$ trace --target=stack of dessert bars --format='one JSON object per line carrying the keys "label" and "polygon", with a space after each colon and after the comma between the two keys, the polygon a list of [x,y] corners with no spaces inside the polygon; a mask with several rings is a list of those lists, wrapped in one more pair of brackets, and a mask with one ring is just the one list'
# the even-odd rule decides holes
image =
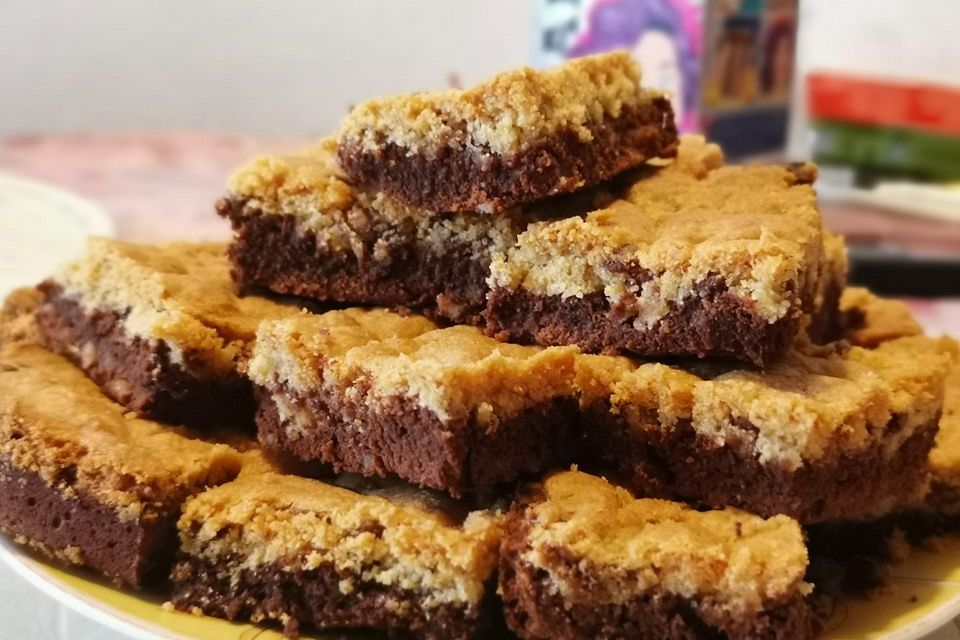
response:
{"label": "stack of dessert bars", "polygon": [[0,321],[0,529],[42,554],[99,572],[121,585],[160,589],[177,610],[279,626],[291,637],[310,629],[363,629],[416,638],[810,638],[819,631],[820,609],[813,607],[806,534],[813,526],[927,514],[930,518],[960,514],[960,390],[954,341],[924,337],[904,306],[847,286],[844,240],[824,230],[816,202],[813,165],[727,166],[720,148],[697,137],[678,137],[667,98],[640,85],[639,72],[625,53],[581,58],[549,71],[510,71],[474,88],[376,99],[352,109],[336,135],[295,156],[261,158],[237,172],[216,208],[235,230],[230,245],[185,243],[159,246],[92,238],[85,255],[37,287],[10,295]]}

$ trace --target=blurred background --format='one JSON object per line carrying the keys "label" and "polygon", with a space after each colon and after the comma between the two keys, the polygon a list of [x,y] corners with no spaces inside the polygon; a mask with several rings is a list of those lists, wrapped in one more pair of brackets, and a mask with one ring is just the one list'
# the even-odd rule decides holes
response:
{"label": "blurred background", "polygon": [[960,44],[954,28],[960,23],[958,0],[493,0],[454,2],[440,0],[321,2],[302,0],[206,2],[167,2],[140,0],[5,0],[0,6],[0,91],[0,169],[69,188],[107,207],[120,235],[134,239],[225,236],[228,229],[209,210],[230,170],[255,153],[295,148],[332,131],[350,104],[385,93],[468,85],[511,66],[555,64],[568,57],[615,48],[629,48],[643,63],[646,81],[672,92],[681,127],[717,139],[734,159],[816,159],[823,168],[819,189],[828,225],[845,234],[853,248],[854,278],[889,294],[960,295]]}

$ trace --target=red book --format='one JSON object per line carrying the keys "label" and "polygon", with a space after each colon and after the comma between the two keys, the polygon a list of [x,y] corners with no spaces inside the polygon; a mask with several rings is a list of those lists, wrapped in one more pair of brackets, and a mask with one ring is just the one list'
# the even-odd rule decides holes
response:
{"label": "red book", "polygon": [[913,84],[890,80],[857,76],[849,76],[820,72],[807,75],[808,108],[811,118],[832,120],[869,125],[881,125],[920,129],[949,136],[960,136],[960,88],[928,83]]}

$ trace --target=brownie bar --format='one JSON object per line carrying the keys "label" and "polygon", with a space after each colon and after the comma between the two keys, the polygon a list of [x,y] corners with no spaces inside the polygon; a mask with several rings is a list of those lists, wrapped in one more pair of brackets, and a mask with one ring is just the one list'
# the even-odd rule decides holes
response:
{"label": "brownie bar", "polygon": [[233,293],[224,244],[135,245],[104,239],[92,239],[85,256],[40,286],[44,296],[35,316],[47,344],[82,368],[111,398],[143,417],[204,427],[231,424],[251,424],[255,407],[250,383],[236,371],[239,363],[249,348],[259,320],[295,315],[299,308],[255,297],[241,298]]}
{"label": "brownie bar", "polygon": [[787,514],[806,524],[834,519],[878,517],[919,499],[925,488],[927,458],[935,437],[942,404],[944,378],[952,362],[950,348],[943,342],[919,336],[890,341],[871,350],[843,345],[791,351],[764,373],[730,370],[719,365],[693,367],[689,370],[598,356],[581,356],[577,366],[584,416],[584,449],[595,462],[585,465],[615,472],[625,485],[643,495],[660,496],[712,507],[736,506],[760,515]]}
{"label": "brownie bar", "polygon": [[381,629],[405,637],[439,639],[473,638],[480,625],[487,585],[494,573],[501,530],[497,514],[476,511],[461,519],[437,508],[435,498],[419,497],[404,489],[365,494],[312,480],[272,474],[243,476],[234,482],[212,490],[190,501],[179,524],[182,553],[172,573],[174,606],[234,620],[281,622],[287,635],[295,638],[301,627]]}
{"label": "brownie bar", "polygon": [[766,367],[785,351],[801,328],[801,317],[812,312],[818,299],[826,300],[818,281],[825,269],[822,224],[810,182],[816,169],[774,166],[724,167],[720,148],[688,135],[681,141],[678,158],[667,166],[643,170],[622,200],[582,217],[531,224],[508,250],[493,256],[486,320],[488,332],[502,340],[545,345],[577,344],[589,352],[632,352],[642,356],[728,356]]}
{"label": "brownie bar", "polygon": [[239,472],[242,458],[233,448],[196,441],[181,431],[129,416],[123,408],[102,395],[95,385],[66,360],[38,346],[18,341],[0,350],[0,528],[13,539],[63,563],[86,566],[119,583],[138,587],[168,571],[176,546],[175,525],[183,500],[207,487],[231,480]]}
{"label": "brownie bar", "polygon": [[[953,358],[954,364],[945,380],[943,409],[934,445],[930,452],[928,462],[931,485],[921,501],[906,505],[883,524],[883,530],[892,530],[895,526],[910,533],[946,527],[956,530],[960,510],[960,402],[960,367],[955,365],[960,359],[960,345],[955,340],[945,339],[940,342],[944,351]],[[888,342],[922,334],[922,329],[906,304],[901,301],[882,298],[863,288],[851,287],[842,292],[841,303],[843,338],[854,345],[871,349]]]}
{"label": "brownie bar", "polygon": [[551,70],[541,72],[525,69],[504,73],[472,89],[403,95],[371,100],[354,108],[343,121],[339,135],[339,162],[357,184],[384,192],[406,204],[423,209],[448,212],[500,212],[522,204],[597,184],[652,158],[674,156],[678,136],[669,101],[663,95],[640,88],[638,69],[628,54],[620,52],[577,59]]}
{"label": "brownie bar", "polygon": [[617,181],[496,216],[474,213],[438,213],[406,207],[386,195],[366,192],[352,186],[337,168],[331,140],[296,156],[259,158],[231,178],[228,194],[217,203],[218,214],[229,219],[236,234],[230,248],[234,279],[243,291],[265,290],[308,297],[316,300],[413,309],[456,323],[479,324],[486,302],[491,255],[508,249],[530,220],[581,214],[610,202],[623,186]]}
{"label": "brownie bar", "polygon": [[563,462],[575,424],[576,408],[572,384],[575,349],[525,347],[498,343],[475,328],[461,326],[430,331],[414,337],[352,342],[337,338],[337,330],[327,329],[322,337],[315,318],[299,318],[263,323],[249,371],[259,389],[258,434],[263,447],[303,460],[318,460],[333,465],[335,470],[374,476],[396,475],[412,483],[460,496],[469,493],[489,494],[499,487]]}
{"label": "brownie bar", "polygon": [[541,489],[514,507],[508,515],[501,551],[499,580],[508,626],[524,640],[615,638],[678,640],[713,637],[730,639],[778,638],[796,640],[812,637],[816,624],[806,597],[813,586],[803,582],[808,562],[802,531],[796,522],[782,515],[766,520],[735,510],[698,512],[679,504],[650,499],[638,499],[596,477],[577,472],[565,472],[546,478]]}

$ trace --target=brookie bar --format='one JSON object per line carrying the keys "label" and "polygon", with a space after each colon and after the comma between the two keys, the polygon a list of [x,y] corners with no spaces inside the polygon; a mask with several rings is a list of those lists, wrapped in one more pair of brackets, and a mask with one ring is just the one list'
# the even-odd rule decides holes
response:
{"label": "brookie bar", "polygon": [[[941,516],[955,518],[960,515],[960,366],[956,365],[960,357],[960,344],[951,339],[944,339],[939,342],[946,352],[954,358],[954,364],[945,380],[943,409],[934,445],[930,452],[928,461],[930,486],[921,503],[904,505],[902,513],[895,515],[892,522],[901,524],[909,532],[918,522],[927,524]],[[922,329],[904,302],[879,297],[864,288],[850,287],[843,292],[841,303],[844,325],[844,338],[854,345],[873,349],[884,343],[922,334]]]}
{"label": "brookie bar", "polygon": [[652,363],[638,365],[624,358],[583,355],[578,361],[578,380],[585,419],[583,430],[585,449],[598,459],[599,469],[614,469],[625,485],[643,495],[661,496],[711,507],[739,507],[760,515],[787,514],[806,524],[842,518],[867,518],[881,516],[917,499],[925,490],[927,459],[937,431],[944,391],[944,379],[952,363],[952,346],[943,341],[919,336],[889,340],[870,350],[841,342],[825,347],[795,348],[764,372],[734,370],[712,363],[692,364],[688,369]]}
{"label": "brookie bar", "polygon": [[138,245],[102,238],[90,239],[86,254],[40,286],[45,295],[36,316],[47,343],[57,352],[71,359],[113,399],[143,416],[171,422],[202,426],[251,423],[254,407],[250,384],[237,371],[238,362],[248,349],[260,320],[295,315],[299,308],[256,297],[238,297],[233,290],[225,244],[202,244]]}
{"label": "brookie bar", "polygon": [[324,326],[324,316],[265,322],[260,329],[248,373],[259,389],[258,432],[263,447],[305,461],[316,460],[333,465],[335,470],[374,476],[394,474],[406,481],[459,496],[469,493],[488,494],[500,486],[544,470],[561,461],[575,423],[576,405],[572,389],[575,347],[541,348],[502,344],[474,328],[462,326],[373,341],[365,337],[342,339],[336,327]]}
{"label": "brookie bar", "polygon": [[476,511],[461,519],[436,508],[436,499],[421,500],[410,489],[382,490],[365,494],[313,480],[273,474],[249,475],[204,493],[189,502],[179,523],[181,555],[172,573],[174,606],[232,620],[271,621],[282,623],[287,636],[296,636],[302,624],[322,629],[381,629],[401,637],[459,640],[472,638],[482,622],[483,604],[495,570],[501,530],[500,518],[496,513]]}
{"label": "brookie bar", "polygon": [[526,68],[504,73],[474,88],[395,96],[371,100],[354,108],[342,123],[338,138],[340,163],[356,184],[383,192],[411,206],[438,212],[466,211],[499,212],[515,206],[599,183],[652,158],[673,156],[676,148],[677,134],[669,101],[662,94],[641,88],[639,68],[625,51],[576,59],[544,72]]}
{"label": "brookie bar", "polygon": [[191,439],[184,431],[133,417],[109,399],[69,361],[34,344],[16,341],[0,350],[0,529],[17,541],[64,563],[87,566],[115,581],[138,587],[154,577],[164,577],[176,547],[175,526],[183,500],[209,487],[232,479],[239,472],[242,456],[231,448]]}
{"label": "brookie bar", "polygon": [[802,326],[801,317],[815,309],[817,298],[827,299],[818,279],[826,272],[821,219],[811,185],[817,171],[811,166],[724,166],[720,148],[688,135],[681,142],[677,159],[663,167],[642,169],[623,199],[583,217],[531,224],[506,253],[496,255],[492,263],[486,320],[488,333],[507,341],[548,345],[575,344],[590,352],[630,352],[643,356],[727,356],[764,366],[774,362],[793,341]]}
{"label": "brookie bar", "polygon": [[764,519],[735,509],[699,512],[684,505],[655,499],[639,499],[597,477],[577,472],[563,472],[547,478],[537,492],[514,507],[508,515],[501,552],[499,579],[508,626],[524,640],[631,638],[642,640],[690,640],[699,638],[801,640],[814,636],[815,616],[806,599],[813,587],[804,581],[808,561],[803,532],[796,522],[782,515]]}

